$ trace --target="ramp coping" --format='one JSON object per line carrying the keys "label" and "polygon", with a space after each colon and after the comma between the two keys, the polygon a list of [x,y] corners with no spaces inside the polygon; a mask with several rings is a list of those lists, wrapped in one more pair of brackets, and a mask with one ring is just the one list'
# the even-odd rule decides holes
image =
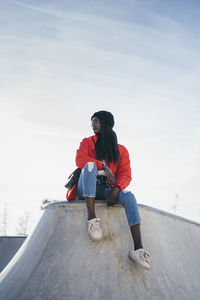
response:
{"label": "ramp coping", "polygon": [[[200,226],[200,222],[195,221],[178,215],[172,213],[156,208],[143,204],[138,203],[139,208],[140,207],[143,207],[159,213],[170,217],[179,219],[190,223],[196,225]],[[44,209],[51,206],[59,206],[63,207],[70,206],[77,206],[77,204],[83,206],[81,205],[85,205],[85,200],[74,200],[70,201],[57,201],[50,203],[46,204],[43,208]],[[107,207],[105,200],[95,200],[95,206],[99,207],[103,206]],[[115,207],[123,207],[119,204],[116,204]]]}

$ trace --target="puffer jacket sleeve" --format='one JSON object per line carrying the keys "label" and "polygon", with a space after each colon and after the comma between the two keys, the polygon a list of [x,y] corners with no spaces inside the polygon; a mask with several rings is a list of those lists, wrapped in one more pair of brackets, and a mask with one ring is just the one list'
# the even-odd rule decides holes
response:
{"label": "puffer jacket sleeve", "polygon": [[120,158],[119,165],[115,174],[115,180],[116,178],[115,185],[115,186],[119,186],[120,190],[124,190],[130,183],[132,179],[131,174],[130,160],[128,151],[125,147],[121,145],[120,154]]}
{"label": "puffer jacket sleeve", "polygon": [[97,166],[98,170],[101,170],[103,165],[104,164],[90,155],[89,154],[90,141],[89,138],[85,138],[85,140],[84,138],[80,144],[79,148],[76,153],[76,164],[79,168],[83,169],[86,163],[91,162],[95,162],[96,166]]}

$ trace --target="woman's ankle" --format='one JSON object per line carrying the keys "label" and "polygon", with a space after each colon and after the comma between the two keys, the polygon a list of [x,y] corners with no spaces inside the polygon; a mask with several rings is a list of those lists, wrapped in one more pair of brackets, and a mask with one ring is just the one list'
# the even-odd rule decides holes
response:
{"label": "woman's ankle", "polygon": [[92,219],[96,218],[95,209],[94,197],[85,197],[86,202],[87,206],[88,216],[88,221]]}
{"label": "woman's ankle", "polygon": [[131,231],[134,244],[134,250],[136,250],[140,248],[143,248],[141,234],[140,228],[140,224],[136,224],[130,227],[130,229]]}
{"label": "woman's ankle", "polygon": [[96,218],[96,215],[88,215],[88,221],[92,219]]}

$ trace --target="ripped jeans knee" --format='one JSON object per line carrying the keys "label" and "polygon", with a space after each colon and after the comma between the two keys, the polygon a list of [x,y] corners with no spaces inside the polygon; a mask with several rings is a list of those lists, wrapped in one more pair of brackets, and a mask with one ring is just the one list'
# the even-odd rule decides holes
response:
{"label": "ripped jeans knee", "polygon": [[78,184],[77,193],[78,198],[81,199],[87,197],[95,197],[96,195],[96,178],[98,170],[98,169],[95,163],[93,162],[89,162],[87,163],[86,163],[81,173]]}
{"label": "ripped jeans knee", "polygon": [[97,171],[97,167],[95,163],[93,162],[90,162],[86,163],[83,169],[84,173],[97,173],[98,169]]}

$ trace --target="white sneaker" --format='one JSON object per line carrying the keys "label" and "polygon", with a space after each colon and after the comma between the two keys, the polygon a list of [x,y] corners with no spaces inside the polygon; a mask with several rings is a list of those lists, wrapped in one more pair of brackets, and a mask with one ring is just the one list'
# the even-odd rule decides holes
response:
{"label": "white sneaker", "polygon": [[129,256],[132,260],[133,260],[139,265],[148,270],[150,270],[151,267],[150,266],[149,256],[150,256],[148,251],[145,250],[141,248],[140,249],[134,250],[134,249],[130,251]]}
{"label": "white sneaker", "polygon": [[88,232],[90,236],[93,240],[101,240],[102,238],[102,230],[100,224],[100,220],[99,218],[95,218],[88,221]]}

